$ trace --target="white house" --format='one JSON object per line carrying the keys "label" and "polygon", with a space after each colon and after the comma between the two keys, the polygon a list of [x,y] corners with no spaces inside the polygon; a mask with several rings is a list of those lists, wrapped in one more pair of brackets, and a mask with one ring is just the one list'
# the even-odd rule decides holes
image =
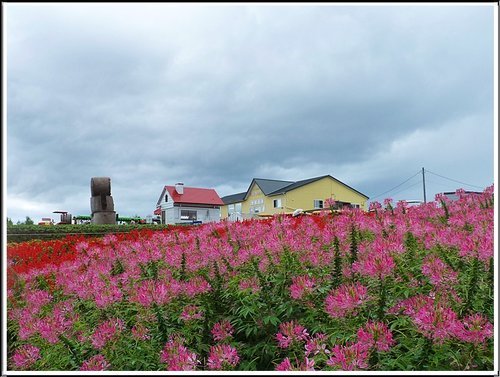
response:
{"label": "white house", "polygon": [[178,183],[173,186],[166,186],[164,187],[156,205],[155,215],[160,215],[162,224],[199,223],[215,222],[220,221],[220,209],[224,204],[214,189],[188,187],[184,187],[184,183]]}

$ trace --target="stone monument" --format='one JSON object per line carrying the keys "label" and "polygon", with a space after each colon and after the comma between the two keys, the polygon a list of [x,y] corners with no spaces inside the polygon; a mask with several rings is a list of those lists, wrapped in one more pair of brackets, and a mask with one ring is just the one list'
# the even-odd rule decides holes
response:
{"label": "stone monument", "polygon": [[92,217],[91,218],[91,223],[96,224],[116,224],[116,213],[114,210],[114,206],[113,199],[111,195],[111,181],[109,177],[93,177],[91,180],[91,196],[90,201]]}

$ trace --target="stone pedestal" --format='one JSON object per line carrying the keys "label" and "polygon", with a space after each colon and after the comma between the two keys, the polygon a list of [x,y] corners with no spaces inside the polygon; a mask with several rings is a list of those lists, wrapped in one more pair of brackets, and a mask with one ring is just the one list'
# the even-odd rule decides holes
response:
{"label": "stone pedestal", "polygon": [[91,222],[95,224],[116,224],[116,212],[114,211],[107,211],[105,212],[96,212],[92,214],[92,218]]}

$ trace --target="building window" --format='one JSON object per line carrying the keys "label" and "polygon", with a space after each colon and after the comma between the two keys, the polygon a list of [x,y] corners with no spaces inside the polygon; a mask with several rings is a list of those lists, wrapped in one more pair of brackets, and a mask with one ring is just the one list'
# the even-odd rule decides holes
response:
{"label": "building window", "polygon": [[242,209],[242,204],[240,203],[236,203],[235,206],[235,212],[240,213],[241,213]]}
{"label": "building window", "polygon": [[230,204],[232,205],[228,205],[228,214],[230,214],[234,213],[235,208],[234,204]]}
{"label": "building window", "polygon": [[280,208],[282,207],[281,200],[282,199],[275,199],[274,201],[273,199],[273,204],[274,208]]}
{"label": "building window", "polygon": [[314,209],[322,209],[323,207],[323,200],[314,200]]}
{"label": "building window", "polygon": [[197,220],[197,211],[187,210],[181,210],[181,220]]}
{"label": "building window", "polygon": [[168,202],[168,195],[165,195],[165,202]]}

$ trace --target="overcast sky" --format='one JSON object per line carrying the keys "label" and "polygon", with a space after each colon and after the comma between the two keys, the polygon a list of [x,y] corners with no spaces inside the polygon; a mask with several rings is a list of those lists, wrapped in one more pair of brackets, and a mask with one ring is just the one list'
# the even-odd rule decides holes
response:
{"label": "overcast sky", "polygon": [[60,218],[51,212],[62,209],[75,215],[90,214],[90,178],[109,175],[116,212],[124,216],[152,214],[163,187],[183,181],[186,186],[215,188],[220,196],[246,191],[253,178],[299,180],[329,174],[374,199],[423,199],[421,167],[426,169],[427,200],[433,200],[436,193],[461,188],[480,191],[494,182],[494,12],[497,6],[398,6],[278,5],[274,6],[138,4],[4,4],[7,108],[6,216],[15,222],[29,216],[37,222],[42,217]]}

